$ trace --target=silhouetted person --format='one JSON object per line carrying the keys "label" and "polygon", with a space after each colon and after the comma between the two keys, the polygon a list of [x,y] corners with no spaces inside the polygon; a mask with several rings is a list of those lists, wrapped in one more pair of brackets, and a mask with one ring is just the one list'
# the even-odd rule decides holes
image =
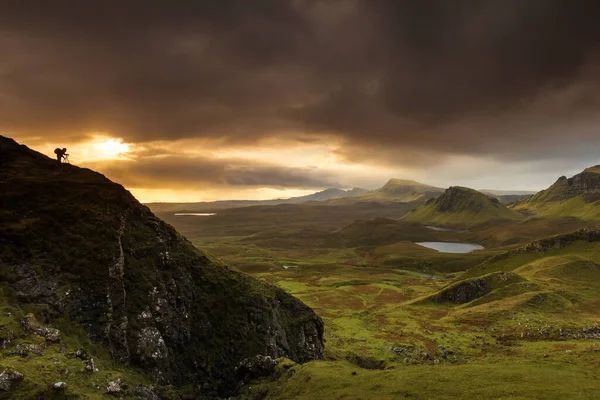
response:
{"label": "silhouetted person", "polygon": [[57,157],[57,160],[60,164],[64,158],[65,162],[68,161],[68,154],[66,153],[67,149],[65,148],[59,149],[61,148],[56,148],[55,151],[54,151]]}

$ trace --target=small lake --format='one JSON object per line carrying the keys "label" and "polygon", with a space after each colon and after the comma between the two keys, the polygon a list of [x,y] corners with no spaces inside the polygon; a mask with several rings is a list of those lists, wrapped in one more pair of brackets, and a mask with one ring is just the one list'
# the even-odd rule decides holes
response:
{"label": "small lake", "polygon": [[213,216],[217,214],[215,213],[176,213],[173,215],[178,216]]}
{"label": "small lake", "polygon": [[416,242],[415,244],[435,250],[439,252],[446,253],[468,253],[476,250],[480,250],[485,249],[484,247],[479,245],[473,244],[460,243],[444,242]]}

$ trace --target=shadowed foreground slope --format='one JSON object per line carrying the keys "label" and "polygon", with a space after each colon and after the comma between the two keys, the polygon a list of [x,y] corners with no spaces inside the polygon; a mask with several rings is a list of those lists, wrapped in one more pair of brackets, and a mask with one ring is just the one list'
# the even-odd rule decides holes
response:
{"label": "shadowed foreground slope", "polygon": [[276,357],[285,356],[300,362],[323,358],[323,322],[310,308],[283,291],[223,266],[193,246],[170,226],[156,217],[121,186],[92,171],[69,165],[62,165],[7,138],[0,137],[0,285],[11,306],[36,311],[37,318],[51,324],[60,321],[78,322],[93,339],[107,346],[115,362],[139,366],[165,383],[202,385],[206,393],[227,394],[235,387],[234,369],[243,359],[261,354]]}

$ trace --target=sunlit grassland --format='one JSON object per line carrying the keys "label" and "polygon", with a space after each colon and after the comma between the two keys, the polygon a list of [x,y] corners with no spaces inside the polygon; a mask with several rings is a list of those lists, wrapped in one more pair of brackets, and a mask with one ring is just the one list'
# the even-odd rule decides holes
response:
{"label": "sunlit grassland", "polygon": [[598,356],[597,349],[579,348],[568,355],[567,359],[578,359],[576,363],[567,360],[562,362],[531,358],[519,360],[509,358],[456,365],[432,365],[402,366],[382,371],[357,370],[356,366],[346,362],[315,362],[293,367],[278,382],[265,382],[253,385],[249,391],[249,397],[273,399],[366,399],[393,400],[401,398],[426,399],[592,399],[597,397],[597,392],[600,388]]}
{"label": "sunlit grassland", "polygon": [[533,201],[515,205],[513,208],[515,211],[532,213],[545,218],[556,218],[569,216],[579,218],[588,221],[596,221],[600,219],[600,202],[586,202],[583,195],[560,201],[554,201],[548,202],[531,200]]}
{"label": "sunlit grassland", "polygon": [[[283,288],[308,304],[325,320],[327,361],[293,367],[296,373],[284,376],[277,381],[253,385],[254,394],[273,399],[350,398],[354,399],[437,398],[511,398],[528,399],[593,398],[600,385],[600,346],[598,340],[560,336],[560,330],[575,332],[600,323],[600,275],[597,263],[600,247],[597,243],[576,242],[564,248],[535,253],[516,254],[511,257],[472,268],[465,273],[431,272],[393,268],[385,265],[355,266],[329,261],[327,265],[300,265],[294,270],[273,269],[256,275]],[[418,302],[455,282],[488,274],[495,271],[510,272],[521,277],[496,288],[486,295],[463,305]],[[410,244],[397,244],[374,250],[371,256],[399,253],[422,257],[426,260],[443,259],[445,255],[417,248]],[[368,360],[382,370],[364,369],[356,359]],[[447,255],[467,262],[472,255]],[[495,252],[489,252],[482,257],[489,258]]]}
{"label": "sunlit grassland", "polygon": [[[262,232],[257,226],[252,233],[209,235],[206,230],[191,238],[197,246],[213,254],[226,263],[282,288],[312,307],[325,321],[326,361],[295,366],[275,381],[253,382],[247,398],[307,399],[486,398],[526,399],[593,398],[599,389],[600,340],[578,335],[584,330],[600,326],[600,244],[578,241],[561,248],[548,248],[543,251],[504,253],[532,240],[576,229],[591,224],[572,217],[551,220],[538,218],[521,221],[506,221],[483,224],[467,231],[439,232],[419,226],[379,219],[359,221],[329,232],[313,220],[313,228],[282,225]],[[493,283],[486,293],[463,304],[427,301],[460,281],[478,279],[493,273],[507,273],[515,278]],[[410,242],[428,240],[480,243],[491,248],[467,254],[442,254]]]}

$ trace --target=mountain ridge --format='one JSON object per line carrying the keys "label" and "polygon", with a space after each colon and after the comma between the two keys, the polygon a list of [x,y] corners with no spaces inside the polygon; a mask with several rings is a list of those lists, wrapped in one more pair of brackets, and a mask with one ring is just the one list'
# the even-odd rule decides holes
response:
{"label": "mountain ridge", "polygon": [[546,189],[539,192],[528,199],[517,203],[514,207],[515,210],[531,214],[547,217],[566,217],[571,216],[580,218],[586,220],[591,220],[600,218],[600,164],[586,169],[570,178],[563,176],[558,178],[556,182]]}

